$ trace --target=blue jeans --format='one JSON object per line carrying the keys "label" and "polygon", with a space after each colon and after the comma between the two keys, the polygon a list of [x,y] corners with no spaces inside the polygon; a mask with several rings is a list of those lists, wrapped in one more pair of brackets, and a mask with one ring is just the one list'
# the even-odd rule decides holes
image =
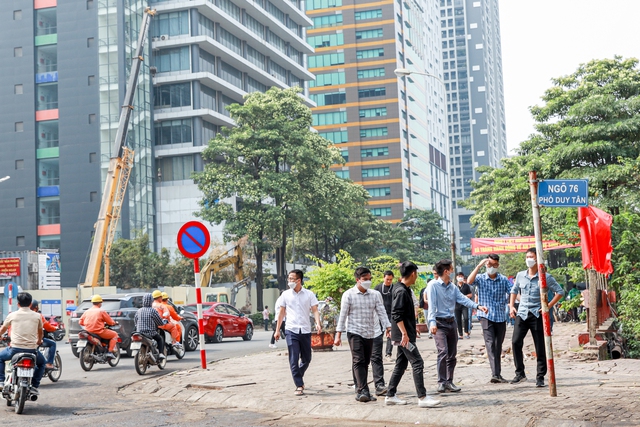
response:
{"label": "blue jeans", "polygon": [[55,356],[57,346],[55,341],[47,338],[43,338],[43,342],[40,347],[43,347],[48,348],[47,358],[46,363],[49,364],[53,364]]}
{"label": "blue jeans", "polygon": [[13,356],[18,353],[29,353],[36,354],[36,367],[31,385],[37,389],[44,374],[46,362],[43,355],[39,351],[35,350],[14,348],[9,346],[0,352],[0,385],[3,385],[5,380],[5,362],[9,360],[10,361]]}
{"label": "blue jeans", "polygon": [[295,333],[290,330],[286,330],[286,341],[288,346],[290,367],[295,385],[298,387],[304,386],[304,382],[303,378],[306,371],[312,358],[311,341],[311,334],[299,333]]}

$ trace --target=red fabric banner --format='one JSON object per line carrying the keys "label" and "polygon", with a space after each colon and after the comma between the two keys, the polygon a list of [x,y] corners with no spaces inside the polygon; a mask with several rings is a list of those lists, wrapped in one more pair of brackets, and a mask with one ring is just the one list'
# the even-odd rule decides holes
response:
{"label": "red fabric banner", "polygon": [[592,206],[580,207],[578,213],[578,223],[580,230],[582,255],[583,269],[593,269],[602,274],[611,274],[613,270],[611,259],[613,249],[611,242],[611,233],[612,215]]}
{"label": "red fabric banner", "polygon": [[[489,238],[471,238],[471,251],[472,255],[486,255],[492,253],[504,253],[525,252],[530,248],[535,246],[535,236],[527,236],[523,237]],[[543,243],[543,250],[550,250],[576,247],[579,245],[564,244],[551,240],[545,240]]]}
{"label": "red fabric banner", "polygon": [[0,258],[0,277],[5,277],[3,278],[20,276],[20,258]]}

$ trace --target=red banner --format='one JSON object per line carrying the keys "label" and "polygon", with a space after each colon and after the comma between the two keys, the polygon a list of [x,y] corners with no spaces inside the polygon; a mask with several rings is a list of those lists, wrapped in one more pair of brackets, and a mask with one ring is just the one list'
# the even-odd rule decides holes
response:
{"label": "red banner", "polygon": [[20,258],[0,258],[0,277],[11,277],[20,276]]}
{"label": "red banner", "polygon": [[[535,236],[528,236],[524,237],[490,238],[471,238],[471,251],[472,255],[486,255],[492,253],[504,253],[525,252],[530,248],[535,246]],[[576,247],[580,245],[562,244],[552,240],[547,240],[543,242],[543,250],[552,250]]]}

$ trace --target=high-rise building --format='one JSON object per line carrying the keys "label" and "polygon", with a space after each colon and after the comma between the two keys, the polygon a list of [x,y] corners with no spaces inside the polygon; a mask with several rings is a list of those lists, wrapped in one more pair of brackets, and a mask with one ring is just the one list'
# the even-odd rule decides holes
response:
{"label": "high-rise building", "polygon": [[[3,60],[0,65],[2,110],[0,124],[0,169],[12,178],[0,184],[0,212],[3,222],[0,232],[0,249],[11,251],[60,249],[63,286],[75,286],[84,279],[82,273],[92,238],[93,226],[97,219],[103,185],[130,65],[131,55],[136,46],[139,27],[146,1],[140,0],[59,0],[14,0],[0,10],[0,32]],[[140,78],[135,112],[132,118],[128,145],[135,150],[136,167],[122,211],[121,235],[127,237],[136,229],[154,235],[151,170],[152,156],[150,110],[150,80],[148,72]]]}
{"label": "high-rise building", "polygon": [[442,43],[442,62],[444,69],[444,79],[447,90],[447,117],[449,141],[451,191],[455,229],[459,238],[459,254],[470,255],[470,240],[476,232],[469,222],[473,212],[460,207],[457,203],[468,198],[472,190],[471,182],[479,179],[476,167],[486,165],[499,168],[501,159],[507,155],[504,101],[498,0],[440,0],[440,24]]}
{"label": "high-rise building", "polygon": [[[202,198],[202,194],[190,178],[193,171],[200,171],[204,168],[201,154],[209,140],[219,132],[221,127],[234,125],[225,107],[233,103],[241,103],[244,95],[250,92],[265,91],[272,86],[283,88],[293,86],[306,87],[305,82],[314,77],[305,67],[306,55],[313,51],[305,41],[305,27],[312,25],[304,12],[301,0],[198,0],[186,2],[182,0],[152,0],[151,4],[158,12],[152,23],[151,35],[153,48],[154,86],[154,138],[157,186],[156,197],[158,246],[175,250],[177,231],[187,221],[195,219],[193,213],[201,209],[198,203]],[[212,230],[215,238],[222,240],[222,225]]]}
{"label": "high-rise building", "polygon": [[[440,33],[438,28],[439,4],[433,1],[421,0],[362,2],[354,0],[306,0],[307,15],[313,20],[313,28],[307,31],[307,40],[316,53],[309,56],[308,65],[317,78],[310,86],[311,97],[318,105],[313,110],[313,124],[320,134],[341,148],[346,164],[335,169],[338,175],[363,185],[371,195],[369,202],[371,212],[382,219],[399,222],[407,209],[434,209],[445,219],[444,226],[449,229],[450,210],[445,111],[445,92],[442,80]],[[429,75],[413,74],[399,78],[394,72],[398,68]]]}

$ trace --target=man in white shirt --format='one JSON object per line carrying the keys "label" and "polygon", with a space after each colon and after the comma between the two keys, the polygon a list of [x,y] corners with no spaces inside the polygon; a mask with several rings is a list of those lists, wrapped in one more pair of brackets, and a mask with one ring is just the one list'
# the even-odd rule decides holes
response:
{"label": "man in white shirt", "polygon": [[302,287],[303,271],[295,269],[288,274],[288,285],[290,289],[283,292],[282,296],[281,308],[278,314],[278,320],[274,337],[276,341],[280,338],[280,327],[286,315],[286,340],[288,348],[290,366],[294,382],[296,386],[295,395],[300,396],[304,395],[304,382],[303,377],[308,367],[312,357],[311,344],[311,328],[309,312],[313,312],[318,333],[322,332],[317,297],[310,291]]}
{"label": "man in white shirt", "polygon": [[[337,325],[334,343],[337,347],[341,345],[341,335],[346,329],[352,356],[353,370],[356,381],[356,400],[360,402],[368,402],[376,399],[371,396],[368,386],[367,376],[373,348],[373,343],[379,323],[390,337],[391,324],[386,314],[381,294],[377,291],[370,289],[371,283],[371,271],[365,267],[360,267],[355,270],[356,285],[342,294],[340,317]],[[345,327],[348,318],[348,325]]]}
{"label": "man in white shirt", "polygon": [[265,331],[268,331],[270,313],[267,306],[266,305],[262,313],[263,317],[264,327],[265,327]]}

